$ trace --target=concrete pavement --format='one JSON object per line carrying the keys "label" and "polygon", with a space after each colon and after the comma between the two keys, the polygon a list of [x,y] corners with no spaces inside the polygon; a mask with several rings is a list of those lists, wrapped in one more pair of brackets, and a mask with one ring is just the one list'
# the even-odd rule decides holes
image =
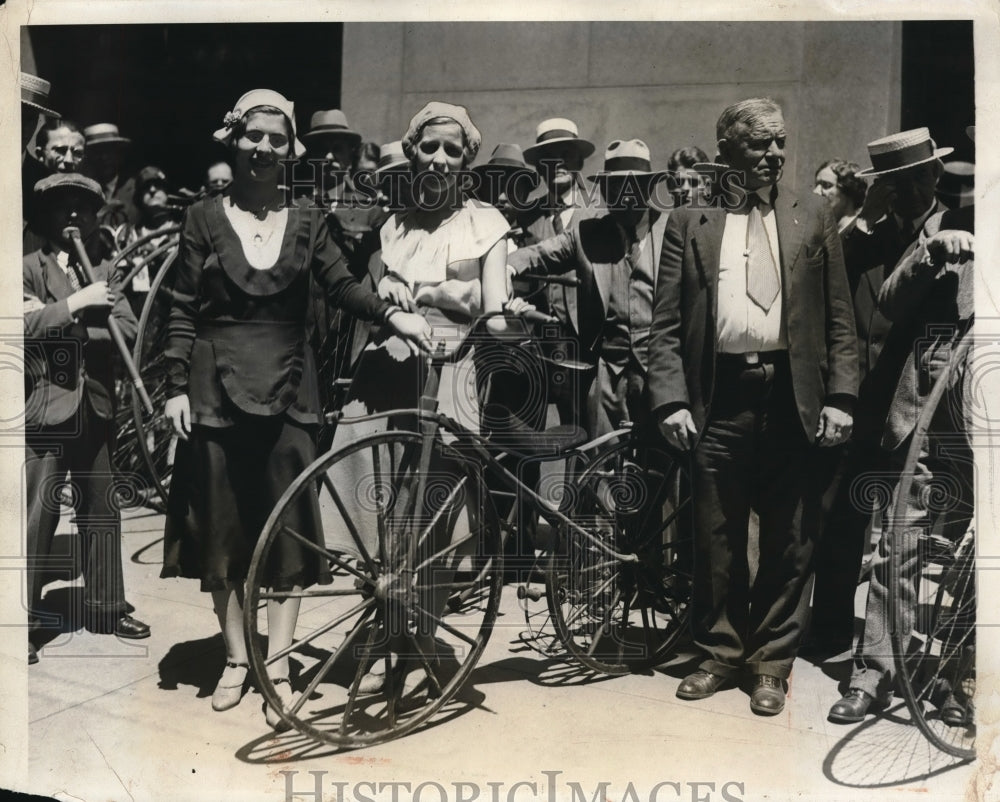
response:
{"label": "concrete pavement", "polygon": [[[649,673],[592,680],[544,650],[545,641],[527,637],[524,615],[512,586],[507,586],[493,635],[470,683],[439,724],[390,743],[347,753],[314,743],[295,732],[276,734],[265,726],[260,695],[252,691],[237,708],[221,713],[211,711],[210,698],[225,655],[208,594],[199,593],[196,580],[159,580],[162,516],[134,509],[125,516],[126,593],[154,634],[146,641],[128,642],[75,630],[61,634],[41,649],[41,661],[28,671],[30,791],[60,799],[103,800],[344,800],[384,799],[480,802],[667,800],[869,800],[921,798],[935,801],[967,798],[981,766],[962,764],[932,748],[909,722],[901,701],[883,716],[852,728],[828,723],[825,716],[850,668],[847,659],[817,665],[800,659],[794,668],[786,711],[771,719],[752,715],[745,690],[730,689],[702,702],[683,702],[673,694],[689,665],[683,657]],[[50,584],[47,599],[57,609],[73,602],[73,583]]]}

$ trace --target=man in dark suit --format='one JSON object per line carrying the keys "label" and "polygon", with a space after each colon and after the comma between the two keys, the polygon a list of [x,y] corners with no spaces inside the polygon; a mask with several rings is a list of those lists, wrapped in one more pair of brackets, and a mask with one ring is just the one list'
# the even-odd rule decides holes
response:
{"label": "man in dark suit", "polygon": [[[86,242],[97,229],[97,212],[105,204],[100,184],[81,175],[66,173],[51,176],[36,183],[35,197],[39,228],[46,238],[46,246],[24,257],[23,274],[25,348],[32,356],[25,387],[27,538],[30,629],[42,629],[44,620],[40,607],[44,571],[60,516],[60,490],[69,472],[81,541],[84,582],[84,624],[90,631],[134,639],[149,637],[149,627],[128,615],[124,595],[119,510],[115,503],[109,445],[112,435],[114,389],[111,340],[107,328],[108,315],[115,317],[126,339],[134,339],[138,326],[125,295],[108,284],[112,266],[107,261],[94,267],[96,281],[84,287],[74,246],[63,234],[64,226],[77,226]],[[38,660],[33,643],[29,644],[29,662]]]}
{"label": "man in dark suit", "polygon": [[584,359],[596,365],[596,377],[586,393],[585,429],[592,438],[616,429],[624,420],[640,425],[648,422],[648,400],[646,393],[648,343],[658,252],[664,223],[659,212],[650,209],[649,202],[655,183],[668,177],[666,171],[652,172],[648,147],[641,140],[615,141],[607,147],[603,171],[590,178],[600,186],[608,210],[603,215],[579,221],[578,226],[537,244],[514,252],[507,261],[518,272],[564,273],[575,269],[580,284],[575,293],[578,316],[574,318]]}
{"label": "man in dark suit", "polygon": [[[964,365],[951,375],[946,396],[935,410],[916,464],[914,485],[893,528],[884,533],[874,560],[866,604],[865,623],[855,656],[848,693],[831,707],[829,720],[839,723],[861,722],[871,706],[889,702],[895,663],[890,633],[912,631],[917,616],[914,577],[906,571],[895,577],[890,571],[892,551],[898,552],[900,566],[914,565],[921,532],[934,530],[957,543],[966,534],[973,497],[973,457],[963,414]],[[880,445],[890,456],[890,467],[898,476],[912,444],[914,428],[931,389],[948,368],[954,346],[968,330],[974,314],[974,249],[973,206],[938,213],[927,221],[919,238],[880,287],[879,308],[894,324],[875,369],[876,377],[894,385],[891,402],[883,411]],[[940,707],[941,719],[950,726],[966,725],[968,699],[961,696],[961,683],[957,683]],[[897,595],[908,603],[897,606],[898,618],[891,619],[892,598]]]}
{"label": "man in dark suit", "polygon": [[[684,207],[672,211],[664,235],[649,344],[649,385],[654,416],[670,446],[692,453],[692,494],[695,523],[695,561],[692,594],[692,638],[704,656],[698,670],[683,680],[676,693],[682,699],[705,699],[745,669],[755,678],[749,706],[754,713],[773,716],[784,708],[785,687],[807,619],[814,534],[818,524],[822,483],[817,475],[815,447],[840,444],[851,434],[851,408],[857,392],[857,348],[848,286],[836,224],[825,204],[813,194],[799,198],[778,187],[784,161],[785,129],[781,108],[769,98],[750,98],[726,108],[717,122],[718,153],[729,169],[722,173],[716,208]],[[759,563],[752,587],[748,562],[749,517],[753,509],[759,520]]]}
{"label": "man in dark suit", "polygon": [[[524,161],[536,168],[546,186],[546,193],[540,202],[525,210],[518,221],[524,232],[523,241],[525,245],[535,244],[576,228],[582,220],[598,216],[604,212],[587,191],[580,175],[585,161],[595,150],[593,143],[581,137],[575,122],[565,118],[550,118],[537,125],[535,143],[524,150]],[[580,339],[580,314],[576,287],[551,284],[527,296],[540,310],[560,320],[559,335],[556,342],[542,341],[542,349],[550,361],[547,396],[555,404],[562,424],[581,426],[584,420],[587,391],[594,377],[594,361],[588,357]]]}
{"label": "man in dark suit", "polygon": [[939,158],[952,152],[953,148],[936,148],[926,127],[890,135],[868,144],[873,166],[856,174],[860,177],[876,177],[858,216],[842,233],[845,263],[852,294],[859,348],[859,392],[853,436],[840,460],[831,490],[832,501],[817,554],[817,570],[809,647],[818,654],[836,654],[851,647],[854,623],[854,597],[868,529],[873,519],[873,502],[887,503],[885,475],[890,469],[890,455],[879,445],[888,408],[895,391],[895,373],[876,368],[893,323],[880,311],[878,300],[882,285],[905,252],[912,246],[925,222],[940,209],[934,191],[944,168]]}

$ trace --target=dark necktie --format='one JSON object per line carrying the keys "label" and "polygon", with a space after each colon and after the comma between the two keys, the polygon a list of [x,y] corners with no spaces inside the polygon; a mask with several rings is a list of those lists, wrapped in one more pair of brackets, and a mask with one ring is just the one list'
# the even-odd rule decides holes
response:
{"label": "dark necktie", "polygon": [[556,234],[560,234],[564,232],[565,228],[562,219],[562,213],[567,206],[561,204],[556,207],[552,220],[553,228]]}
{"label": "dark necktie", "polygon": [[77,267],[72,260],[66,264],[67,265],[64,272],[74,292],[80,290],[82,286],[79,276]]}
{"label": "dark necktie", "polygon": [[748,215],[746,245],[747,255],[747,293],[749,298],[766,312],[771,308],[780,291],[779,275],[776,262],[764,224],[762,214],[759,207],[760,197],[754,192],[748,199],[749,211]]}

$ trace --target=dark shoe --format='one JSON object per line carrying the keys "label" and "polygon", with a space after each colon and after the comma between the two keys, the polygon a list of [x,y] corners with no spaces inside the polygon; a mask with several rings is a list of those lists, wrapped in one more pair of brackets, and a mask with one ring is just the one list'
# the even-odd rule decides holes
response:
{"label": "dark shoe", "polygon": [[710,697],[716,693],[726,682],[727,678],[705,670],[699,670],[685,677],[676,690],[676,697],[687,700],[698,700]]}
{"label": "dark shoe", "polygon": [[124,639],[142,639],[150,637],[150,630],[149,626],[125,613],[110,626],[106,623],[88,624],[87,629],[96,634],[111,634]]}
{"label": "dark shoe", "polygon": [[783,710],[785,703],[785,695],[784,680],[773,675],[761,674],[756,676],[750,699],[750,709],[757,715],[776,715]]}
{"label": "dark shoe", "polygon": [[874,697],[866,692],[856,688],[851,688],[848,693],[832,706],[828,714],[828,720],[835,723],[857,723],[862,721],[870,708],[876,701]]}
{"label": "dark shoe", "polygon": [[31,665],[39,663],[39,659],[36,648],[33,643],[29,641],[28,664]]}
{"label": "dark shoe", "polygon": [[966,706],[961,703],[952,692],[951,692],[940,709],[940,716],[942,721],[947,725],[951,727],[960,727],[966,724],[968,717]]}

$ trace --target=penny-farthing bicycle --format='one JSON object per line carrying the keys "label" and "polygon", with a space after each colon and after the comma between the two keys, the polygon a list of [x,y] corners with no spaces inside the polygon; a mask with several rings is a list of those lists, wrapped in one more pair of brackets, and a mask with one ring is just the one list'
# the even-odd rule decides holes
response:
{"label": "penny-farthing bicycle", "polygon": [[[546,560],[546,595],[556,628],[570,656],[592,670],[619,675],[663,662],[686,627],[690,557],[689,528],[677,526],[689,506],[675,496],[679,465],[650,438],[626,428],[589,443],[581,430],[566,426],[496,442],[436,410],[441,368],[465,358],[477,337],[488,337],[478,325],[450,354],[441,349],[428,359],[421,406],[354,420],[382,419],[390,427],[321,456],[292,483],[267,520],[249,568],[244,620],[253,670],[263,696],[291,726],[317,740],[348,749],[382,742],[459,713],[467,704],[462,692],[494,628],[503,584],[503,536],[489,490],[499,482],[512,490],[559,534]],[[316,552],[330,567],[334,582],[294,592],[273,592],[260,583],[269,559],[291,543]],[[501,457],[512,452],[531,459],[568,460],[565,488],[558,503],[549,502],[504,465]],[[285,652],[264,656],[262,602],[299,597],[301,610],[293,642]],[[295,684],[299,697],[285,709],[267,674],[267,665],[291,653],[302,667]],[[317,546],[295,527],[299,509],[319,501],[325,546]]]}
{"label": "penny-farthing bicycle", "polygon": [[141,274],[149,277],[149,287],[138,313],[138,332],[132,355],[142,381],[153,403],[154,414],[150,416],[127,381],[121,381],[116,416],[116,441],[113,462],[118,470],[140,477],[146,491],[143,497],[147,504],[159,508],[165,503],[176,443],[170,424],[163,416],[166,370],[163,352],[167,316],[172,299],[173,266],[178,254],[180,226],[173,226],[138,239],[120,252],[115,258],[116,269],[122,277],[121,285],[128,292],[133,280]]}
{"label": "penny-farthing bicycle", "polygon": [[892,584],[892,640],[900,689],[914,722],[934,746],[958,758],[975,758],[975,654],[976,592],[973,467],[966,416],[965,376],[972,335],[971,329],[954,349],[946,368],[935,382],[920,413],[899,483],[886,537],[890,539],[890,580]]}

